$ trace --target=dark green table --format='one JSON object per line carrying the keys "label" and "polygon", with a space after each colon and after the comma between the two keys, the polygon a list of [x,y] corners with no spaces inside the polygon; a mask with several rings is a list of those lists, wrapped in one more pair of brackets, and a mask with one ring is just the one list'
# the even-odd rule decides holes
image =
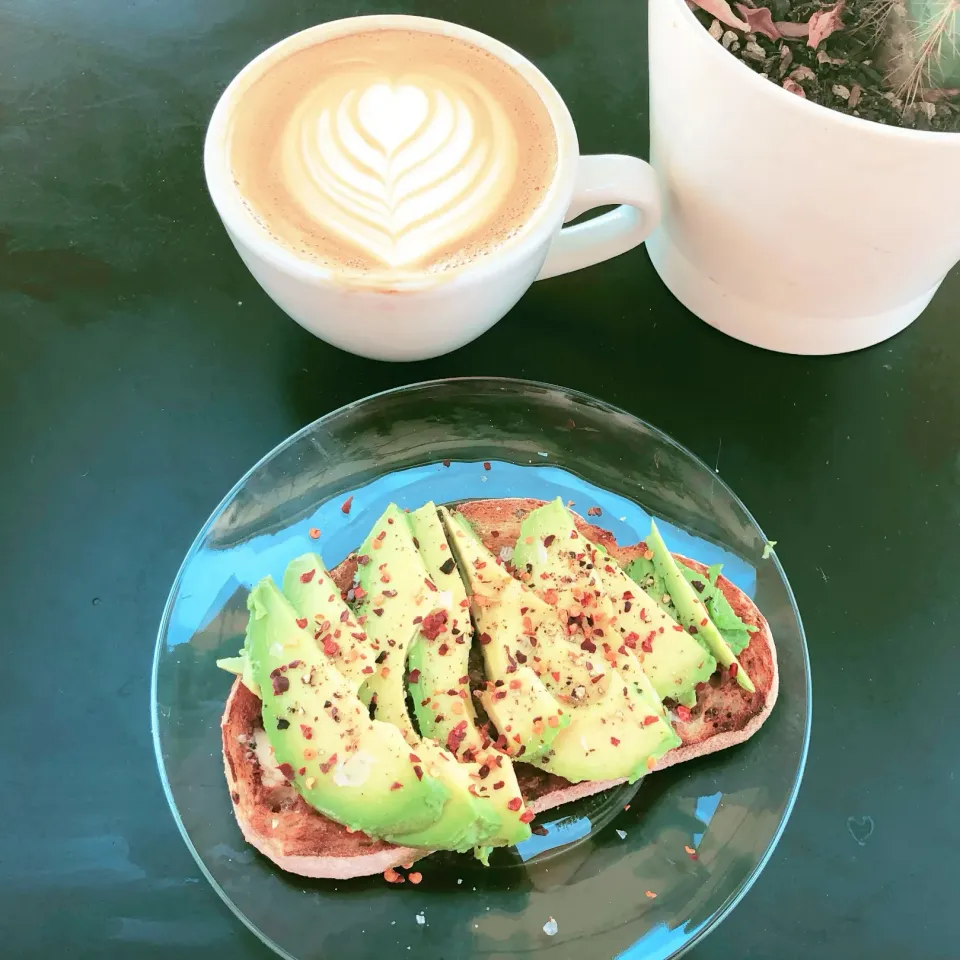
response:
{"label": "dark green table", "polygon": [[727,339],[688,315],[662,287],[642,250],[593,269],[537,285],[509,317],[473,345],[435,361],[394,367],[345,355],[306,334],[267,300],[234,253],[207,197],[200,167],[206,117],[237,68],[274,40],[320,20],[361,12],[407,11],[461,20],[521,49],[549,74],[571,107],[585,152],[647,152],[645,5],[639,0],[456,0],[383,4],[262,0],[0,0],[0,532],[4,626],[0,955],[12,958],[264,958],[268,953],[203,882],[167,811],[155,766],[149,727],[149,673],[157,624],[171,580],[195,533],[224,493],[253,462],[296,428],[347,401],[405,382],[459,374],[523,376],[582,388],[652,421],[716,466],[778,543],[806,622],[814,671],[815,719],[806,780],[791,823],[768,869],[731,918],[691,955],[698,960],[945,958],[959,955],[954,927],[958,828],[960,481],[960,276],[952,274],[923,318],[894,341],[852,356],[810,360],[767,354]]}

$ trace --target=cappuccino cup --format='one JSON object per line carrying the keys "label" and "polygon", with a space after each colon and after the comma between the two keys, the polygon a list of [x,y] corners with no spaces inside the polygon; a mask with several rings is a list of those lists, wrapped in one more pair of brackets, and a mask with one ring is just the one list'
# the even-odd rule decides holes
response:
{"label": "cappuccino cup", "polygon": [[[379,15],[344,19],[312,27],[275,44],[242,69],[220,98],[205,135],[204,164],[208,190],[231,240],[259,284],[284,311],[313,334],[349,352],[382,360],[416,360],[441,355],[470,342],[503,317],[534,281],[579,269],[618,255],[642,243],[660,222],[659,192],[653,168],[638,158],[615,155],[580,156],[573,120],[556,90],[536,67],[511,48],[476,31],[444,21],[411,16]],[[617,209],[571,226],[563,225],[591,208],[610,205]]]}

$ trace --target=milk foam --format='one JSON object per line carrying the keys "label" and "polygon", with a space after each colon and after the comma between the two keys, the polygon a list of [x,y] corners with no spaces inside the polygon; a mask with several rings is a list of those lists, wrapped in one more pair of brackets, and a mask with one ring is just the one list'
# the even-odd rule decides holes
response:
{"label": "milk foam", "polygon": [[503,244],[528,222],[551,182],[556,164],[556,142],[550,117],[535,91],[514,69],[469,43],[433,34],[386,30],[332,40],[298,52],[271,67],[237,99],[230,146],[231,160],[239,190],[256,218],[272,236],[299,253],[338,267],[376,275],[448,268]]}
{"label": "milk foam", "polygon": [[500,104],[487,89],[465,76],[407,75],[401,80],[376,71],[321,83],[294,109],[278,147],[286,186],[312,219],[391,268],[417,262],[469,235],[497,212],[510,188],[518,153],[515,133]]}

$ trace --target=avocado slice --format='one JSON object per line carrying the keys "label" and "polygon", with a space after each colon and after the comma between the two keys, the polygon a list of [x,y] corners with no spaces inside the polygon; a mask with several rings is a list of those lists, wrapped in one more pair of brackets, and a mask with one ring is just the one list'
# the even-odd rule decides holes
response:
{"label": "avocado slice", "polygon": [[[392,503],[375,524],[359,551],[358,586],[353,589],[358,598],[358,621],[362,618],[371,650],[376,652],[374,666],[363,689],[375,711],[375,716],[398,727],[416,755],[428,754],[433,760],[429,769],[446,784],[451,796],[442,818],[427,829],[400,836],[398,843],[462,850],[472,847],[516,844],[530,835],[529,818],[523,806],[513,808],[513,799],[521,795],[510,760],[502,755],[479,755],[475,762],[461,763],[431,740],[421,737],[412,726],[406,705],[405,667],[410,647],[419,644],[418,634],[446,625],[448,614],[438,585],[429,575],[415,543],[407,514]],[[454,636],[451,630],[449,646],[469,647],[464,633]],[[472,722],[464,709],[456,721],[465,732]],[[439,643],[428,647],[430,655],[445,656]],[[442,713],[434,716],[435,725],[443,724]],[[442,669],[431,665],[434,675]],[[447,745],[453,746],[448,733]]]}
{"label": "avocado slice", "polygon": [[648,691],[651,684],[659,702],[668,696],[688,707],[696,703],[696,685],[707,681],[716,668],[716,659],[639,588],[610,555],[578,532],[573,515],[559,499],[533,510],[523,521],[514,560],[517,565],[531,573],[533,582],[563,610],[582,607],[585,598],[590,600],[580,625],[586,643],[594,643],[623,675]]}
{"label": "avocado slice", "polygon": [[571,781],[616,779],[625,778],[632,783],[647,773],[661,756],[681,743],[681,739],[658,709],[659,703],[612,670],[609,686],[602,700],[575,708],[571,722],[554,740],[550,753],[541,759],[538,765]]}
{"label": "avocado slice", "polygon": [[413,762],[410,749],[395,726],[370,720],[367,711],[345,679],[318,647],[311,632],[270,577],[256,585],[248,598],[249,617],[245,646],[254,679],[261,691],[264,729],[280,770],[312,807],[350,828],[390,840],[428,827],[443,815],[450,793],[441,780]]}
{"label": "avocado slice", "polygon": [[713,622],[707,609],[697,592],[682,572],[677,562],[668,549],[661,536],[655,522],[651,518],[651,530],[646,540],[647,550],[653,554],[651,558],[640,558],[628,567],[628,573],[642,576],[645,568],[639,564],[646,559],[652,560],[654,573],[654,589],[664,591],[659,595],[661,607],[667,607],[673,610],[679,622],[709,650],[719,663],[728,668],[737,663],[736,680],[741,687],[751,693],[755,691],[754,684]]}
{"label": "avocado slice", "polygon": [[318,645],[346,679],[350,681],[355,692],[359,692],[369,676],[363,669],[374,662],[375,656],[371,651],[365,632],[352,611],[342,599],[340,592],[317,553],[307,553],[290,562],[284,574],[283,593],[297,611],[300,618],[306,618]]}
{"label": "avocado slice", "polygon": [[708,568],[706,576],[681,561],[677,561],[683,575],[699,594],[707,609],[710,618],[734,654],[738,656],[750,643],[750,634],[757,631],[757,626],[745,623],[736,614],[716,582],[723,565],[716,564]]}
{"label": "avocado slice", "polygon": [[466,591],[434,503],[430,502],[407,516],[414,542],[429,577],[438,587],[437,600],[439,607],[415,634],[408,653],[408,682],[414,710],[421,735],[444,743],[459,759],[474,760],[483,749],[483,738],[477,727],[476,713],[470,690],[469,657],[474,635]]}
{"label": "avocado slice", "polygon": [[[533,647],[529,641],[536,638],[532,620],[524,625],[524,618],[540,601],[523,585],[515,580],[478,538],[463,516],[441,508],[441,516],[450,543],[466,579],[472,596],[472,608],[484,660],[487,682],[481,700],[488,715],[501,735],[500,746],[514,757],[532,763],[548,751],[560,730],[570,722],[570,714],[547,688],[533,667],[539,646]],[[547,672],[549,681],[557,683]]]}

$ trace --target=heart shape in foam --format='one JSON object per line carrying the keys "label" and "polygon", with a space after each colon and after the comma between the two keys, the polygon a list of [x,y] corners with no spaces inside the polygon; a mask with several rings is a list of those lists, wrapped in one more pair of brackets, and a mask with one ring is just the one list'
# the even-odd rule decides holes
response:
{"label": "heart shape in foam", "polygon": [[501,105],[487,88],[463,75],[385,77],[352,74],[317,86],[292,115],[280,147],[291,193],[301,199],[308,215],[360,250],[391,268],[404,268],[454,249],[495,215],[512,184],[517,156],[516,134]]}
{"label": "heart shape in foam", "polygon": [[416,134],[426,119],[430,108],[428,97],[421,88],[407,84],[392,87],[385,83],[375,83],[366,89],[359,98],[357,110],[358,118],[363,129],[369,136],[380,144],[387,156],[393,155],[399,146]]}

